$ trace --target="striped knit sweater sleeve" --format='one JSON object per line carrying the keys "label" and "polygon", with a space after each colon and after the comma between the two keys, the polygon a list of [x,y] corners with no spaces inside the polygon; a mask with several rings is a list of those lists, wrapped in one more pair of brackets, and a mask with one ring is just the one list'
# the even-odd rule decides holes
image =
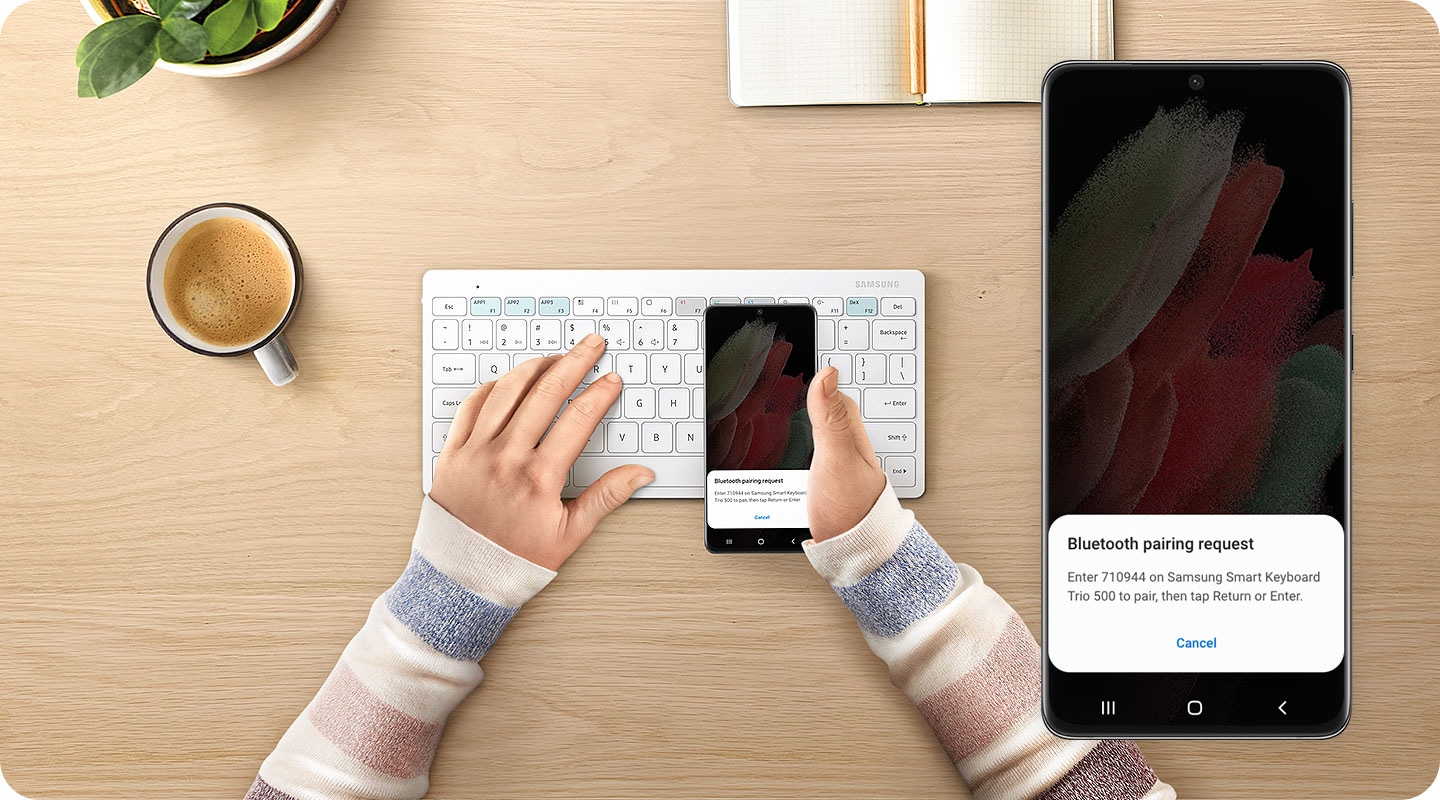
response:
{"label": "striped knit sweater sleeve", "polygon": [[970,567],[956,564],[887,488],[870,512],[854,529],[820,543],[807,540],[805,550],[814,567],[827,580],[855,616],[871,649],[888,664],[893,683],[908,695],[936,735],[977,800],[1174,800],[1174,789],[1159,780],[1133,742],[1068,740],[1049,734],[1040,716],[1040,650],[1020,616]]}
{"label": "striped knit sweater sleeve", "polygon": [[245,800],[331,800],[335,798],[376,798],[403,800],[423,797],[428,788],[428,772],[448,714],[482,681],[479,663],[521,605],[547,585],[557,574],[513,554],[471,529],[426,496],[407,569],[373,605],[365,624],[351,641],[320,690],[264,762]]}

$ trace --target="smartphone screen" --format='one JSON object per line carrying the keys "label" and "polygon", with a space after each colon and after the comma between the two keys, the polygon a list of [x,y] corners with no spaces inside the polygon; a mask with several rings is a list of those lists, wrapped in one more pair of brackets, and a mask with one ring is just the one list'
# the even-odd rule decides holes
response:
{"label": "smartphone screen", "polygon": [[1349,315],[1351,244],[1349,88],[1340,68],[1321,63],[1123,64],[1060,66],[1048,76],[1044,110],[1045,184],[1044,712],[1047,724],[1060,735],[1147,737],[1324,737],[1342,730],[1349,713],[1350,376],[1352,355]]}
{"label": "smartphone screen", "polygon": [[798,551],[809,534],[805,499],[814,442],[805,397],[816,370],[816,311],[809,305],[717,305],[706,308],[705,319],[706,470],[705,508],[707,549],[715,552]]}

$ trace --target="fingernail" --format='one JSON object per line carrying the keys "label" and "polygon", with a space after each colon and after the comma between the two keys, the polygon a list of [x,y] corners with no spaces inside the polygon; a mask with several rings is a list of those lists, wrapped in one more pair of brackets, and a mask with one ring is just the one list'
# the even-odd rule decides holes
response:
{"label": "fingernail", "polygon": [[617,373],[612,372],[605,374],[602,379],[610,383],[621,383],[621,378]]}
{"label": "fingernail", "polygon": [[603,343],[603,337],[595,333],[589,333],[584,336],[581,341],[580,344],[588,348],[593,348]]}
{"label": "fingernail", "polygon": [[834,397],[838,389],[838,370],[833,367],[827,367],[828,374],[826,374],[822,380],[822,391],[827,398]]}
{"label": "fingernail", "polygon": [[655,477],[652,471],[636,477],[631,480],[630,486],[633,490],[641,488],[653,482]]}

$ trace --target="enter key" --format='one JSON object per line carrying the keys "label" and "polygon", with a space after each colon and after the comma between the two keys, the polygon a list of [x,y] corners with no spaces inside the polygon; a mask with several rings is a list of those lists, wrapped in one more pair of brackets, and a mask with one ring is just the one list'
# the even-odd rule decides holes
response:
{"label": "enter key", "polygon": [[863,414],[868,419],[912,419],[916,417],[916,391],[911,388],[869,388],[863,392]]}

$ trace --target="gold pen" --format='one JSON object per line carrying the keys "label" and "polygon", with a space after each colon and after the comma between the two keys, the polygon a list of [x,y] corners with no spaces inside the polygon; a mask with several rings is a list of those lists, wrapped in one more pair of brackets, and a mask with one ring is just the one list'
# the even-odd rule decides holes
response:
{"label": "gold pen", "polygon": [[910,90],[912,94],[923,94],[925,90],[924,0],[909,0]]}

